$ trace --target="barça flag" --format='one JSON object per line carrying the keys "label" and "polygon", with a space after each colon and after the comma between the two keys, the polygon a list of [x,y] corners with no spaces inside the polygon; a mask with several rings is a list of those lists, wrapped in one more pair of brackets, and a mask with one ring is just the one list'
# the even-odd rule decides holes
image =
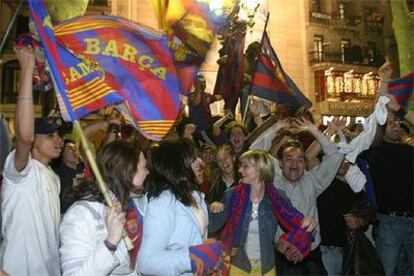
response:
{"label": "bar\u00e7a flag", "polygon": [[152,5],[159,20],[160,27],[166,30],[169,38],[169,45],[174,54],[175,63],[180,82],[182,93],[188,95],[191,89],[193,81],[213,41],[215,33],[225,22],[226,16],[231,13],[238,0],[151,0]]}
{"label": "bar\u00e7a flag", "polygon": [[214,90],[214,94],[222,95],[225,103],[225,109],[228,109],[235,113],[236,106],[241,92],[244,67],[244,56],[245,36],[245,32],[235,32],[234,34],[229,36],[226,40],[223,48],[227,57],[227,63],[220,65],[218,72]]}
{"label": "bar\u00e7a flag", "polygon": [[128,105],[131,115],[142,134],[150,139],[159,140],[167,134],[178,115],[179,109],[179,97],[180,89],[173,58],[169,49],[167,37],[161,33],[117,17],[105,16],[90,16],[78,17],[53,27],[49,17],[43,0],[29,0],[32,16],[45,53],[57,94],[61,112],[65,120],[74,121],[91,112],[111,104],[123,102]]}
{"label": "bar\u00e7a flag", "polygon": [[406,109],[409,103],[410,99],[414,93],[414,72],[412,72],[399,79],[393,80],[391,80],[388,84],[388,93],[394,96],[394,97],[401,106],[402,108]]}
{"label": "bar\u00e7a flag", "polygon": [[251,94],[277,103],[286,105],[292,113],[296,112],[299,108],[303,106],[307,108],[310,108],[312,104],[301,92],[294,82],[286,73],[283,69],[279,60],[274,50],[271,45],[267,32],[265,30],[262,42],[262,52],[258,55],[256,68],[252,80],[252,92]]}

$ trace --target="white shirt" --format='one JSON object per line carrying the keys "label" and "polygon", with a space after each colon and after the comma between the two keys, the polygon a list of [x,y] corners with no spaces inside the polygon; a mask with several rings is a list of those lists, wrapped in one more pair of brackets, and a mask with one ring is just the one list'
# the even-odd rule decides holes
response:
{"label": "white shirt", "polygon": [[261,259],[260,252],[260,235],[259,226],[258,215],[259,203],[252,203],[252,209],[251,222],[250,220],[248,231],[246,243],[245,247],[247,255],[250,260],[259,260]]}
{"label": "white shirt", "polygon": [[60,180],[50,167],[30,157],[26,166],[21,172],[17,171],[14,164],[15,150],[7,157],[4,170],[4,178],[1,192],[2,230],[3,239],[0,249],[0,266],[10,275],[60,275],[59,246],[59,239],[58,230],[60,219],[60,204],[59,200]]}

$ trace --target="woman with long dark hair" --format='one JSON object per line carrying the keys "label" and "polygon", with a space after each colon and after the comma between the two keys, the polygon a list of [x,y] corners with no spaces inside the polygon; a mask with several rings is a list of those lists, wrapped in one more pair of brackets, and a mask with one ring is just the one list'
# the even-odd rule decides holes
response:
{"label": "woman with long dark hair", "polygon": [[197,268],[190,255],[194,246],[201,245],[207,236],[208,215],[203,193],[198,191],[199,185],[195,173],[199,171],[202,163],[196,152],[194,144],[188,139],[183,138],[175,140],[162,141],[159,146],[153,148],[149,156],[150,164],[150,172],[145,183],[148,199],[148,204],[145,218],[142,244],[138,258],[139,268],[143,274],[160,275],[170,275],[193,274]]}
{"label": "woman with long dark hair", "polygon": [[[113,207],[108,208],[94,180],[81,182],[74,192],[74,198],[78,200],[67,211],[60,226],[60,255],[63,275],[137,275],[136,259],[142,235],[142,219],[146,205],[146,198],[142,194],[144,181],[148,173],[146,159],[139,145],[123,141],[115,141],[105,146],[98,152],[97,163],[100,171],[110,193],[118,200]],[[122,238],[125,224],[126,230],[134,245],[134,249],[128,252],[127,248]]]}

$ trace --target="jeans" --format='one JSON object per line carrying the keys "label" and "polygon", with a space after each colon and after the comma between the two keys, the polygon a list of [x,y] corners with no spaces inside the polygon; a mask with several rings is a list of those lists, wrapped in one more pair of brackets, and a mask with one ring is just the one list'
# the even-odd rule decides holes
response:
{"label": "jeans", "polygon": [[342,266],[344,249],[343,247],[331,246],[321,246],[322,257],[322,261],[326,270],[328,275],[340,275],[342,270]]}
{"label": "jeans", "polygon": [[378,217],[380,221],[378,227],[378,235],[376,243],[377,250],[382,261],[386,275],[395,275],[395,269],[397,264],[400,251],[400,248],[403,247],[407,256],[408,264],[403,264],[404,266],[408,266],[410,271],[406,271],[409,273],[413,271],[414,259],[414,217],[402,217],[390,216],[379,213]]}

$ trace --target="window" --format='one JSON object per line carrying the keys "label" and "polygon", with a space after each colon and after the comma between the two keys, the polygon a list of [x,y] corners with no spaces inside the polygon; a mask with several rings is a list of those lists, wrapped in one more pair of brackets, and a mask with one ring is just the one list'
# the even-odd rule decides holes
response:
{"label": "window", "polygon": [[341,19],[345,19],[346,13],[346,4],[342,3],[340,3],[339,6],[339,14]]}
{"label": "window", "polygon": [[375,43],[371,42],[368,42],[367,53],[368,60],[370,65],[374,64],[375,63],[376,51],[376,47]]}
{"label": "window", "polygon": [[323,59],[323,36],[319,36],[315,35],[314,38],[314,60],[322,61]]}
{"label": "window", "polygon": [[311,0],[312,11],[319,12],[321,12],[321,0]]}
{"label": "window", "polygon": [[19,90],[19,73],[20,67],[17,61],[13,59],[13,61],[6,62],[3,66],[3,78],[1,100],[2,103],[14,103],[16,102],[17,94]]}
{"label": "window", "polygon": [[350,40],[348,39],[342,39],[341,42],[341,55],[342,63],[346,63],[346,62],[348,59],[348,51],[350,44]]}

